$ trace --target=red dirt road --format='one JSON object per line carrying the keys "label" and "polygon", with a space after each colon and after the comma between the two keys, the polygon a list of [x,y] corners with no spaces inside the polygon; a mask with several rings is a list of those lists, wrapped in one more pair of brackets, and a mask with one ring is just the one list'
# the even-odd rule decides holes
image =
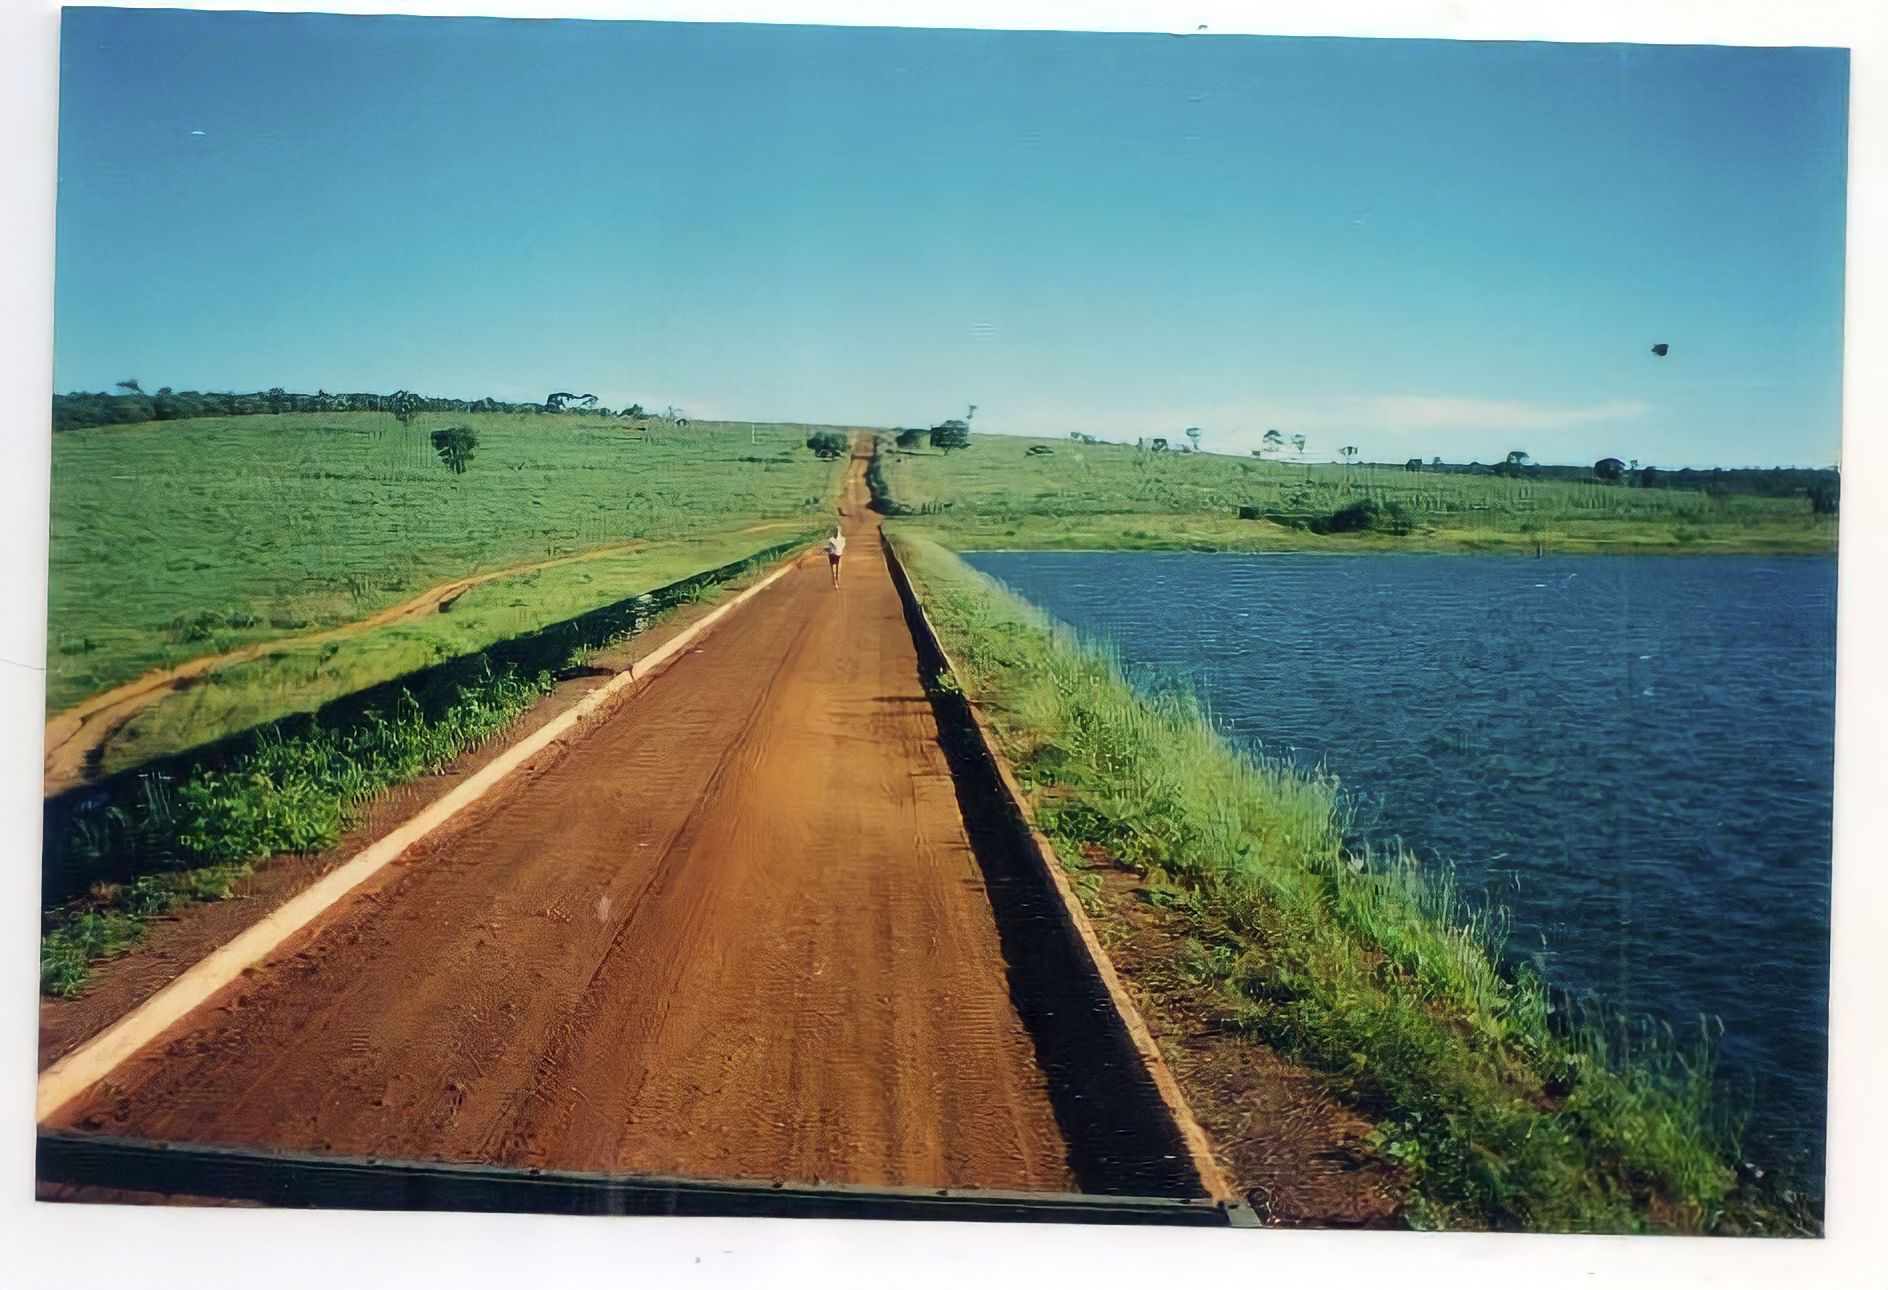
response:
{"label": "red dirt road", "polygon": [[559,762],[410,856],[115,1073],[51,1124],[132,1136],[333,1152],[706,1177],[1060,1190],[1077,1186],[1035,1049],[1008,990],[998,927],[963,817],[855,461],[846,501],[849,544],[842,589],[831,588],[823,559],[807,563],[739,609]]}

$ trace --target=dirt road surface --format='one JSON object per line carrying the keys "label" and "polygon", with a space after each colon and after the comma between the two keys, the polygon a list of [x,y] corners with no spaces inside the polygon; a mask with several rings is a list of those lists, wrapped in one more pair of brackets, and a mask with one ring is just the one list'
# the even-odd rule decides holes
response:
{"label": "dirt road surface", "polygon": [[1008,990],[996,916],[970,841],[855,459],[843,509],[850,539],[841,589],[831,587],[823,558],[805,564],[745,605],[556,764],[410,856],[119,1070],[51,1124],[142,1137],[389,1156],[725,1178],[1066,1190],[1078,1187],[1035,1047]]}

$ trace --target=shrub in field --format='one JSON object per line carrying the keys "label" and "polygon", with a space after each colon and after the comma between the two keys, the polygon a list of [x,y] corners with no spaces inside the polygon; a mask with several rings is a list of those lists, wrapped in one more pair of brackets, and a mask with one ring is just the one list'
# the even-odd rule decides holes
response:
{"label": "shrub in field", "polygon": [[187,643],[211,640],[217,632],[225,629],[242,630],[257,627],[262,620],[256,615],[245,611],[224,612],[216,611],[201,611],[194,614],[179,615],[170,621],[169,630],[174,640]]}
{"label": "shrub in field", "polygon": [[435,452],[449,469],[456,474],[464,474],[471,461],[478,444],[478,437],[471,427],[464,425],[454,425],[432,431],[430,438]]}
{"label": "shrub in field", "polygon": [[822,431],[809,435],[806,441],[806,446],[823,460],[835,459],[847,453],[849,445],[845,437],[839,433]]}
{"label": "shrub in field", "polygon": [[1381,531],[1401,536],[1412,532],[1416,525],[1416,517],[1413,511],[1401,501],[1392,499],[1382,503],[1373,527]]}
{"label": "shrub in field", "polygon": [[1312,519],[1305,524],[1311,531],[1323,534],[1358,533],[1373,531],[1402,535],[1410,533],[1415,527],[1415,516],[1408,506],[1397,500],[1381,502],[1366,496],[1341,507],[1327,517]]}
{"label": "shrub in field", "polygon": [[968,424],[965,420],[951,419],[932,427],[929,433],[929,439],[931,446],[947,454],[952,451],[969,448],[970,444],[970,433]]}
{"label": "shrub in field", "polygon": [[1374,527],[1379,511],[1378,503],[1369,498],[1363,498],[1337,510],[1320,523],[1313,525],[1314,530],[1330,533],[1362,532]]}

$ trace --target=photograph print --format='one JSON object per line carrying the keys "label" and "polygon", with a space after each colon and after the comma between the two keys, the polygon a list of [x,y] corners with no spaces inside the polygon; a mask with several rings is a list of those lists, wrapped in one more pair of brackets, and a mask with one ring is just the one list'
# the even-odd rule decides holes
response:
{"label": "photograph print", "polygon": [[1823,1229],[1850,52],[1845,49],[68,9],[61,18],[39,965],[36,1197],[48,1203],[1819,1238]]}

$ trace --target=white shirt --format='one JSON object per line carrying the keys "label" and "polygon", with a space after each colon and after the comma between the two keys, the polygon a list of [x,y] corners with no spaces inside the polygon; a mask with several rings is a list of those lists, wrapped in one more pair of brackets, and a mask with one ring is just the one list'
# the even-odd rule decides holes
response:
{"label": "white shirt", "polygon": [[825,549],[831,556],[842,556],[846,543],[843,535],[836,534],[829,538],[825,545]]}

